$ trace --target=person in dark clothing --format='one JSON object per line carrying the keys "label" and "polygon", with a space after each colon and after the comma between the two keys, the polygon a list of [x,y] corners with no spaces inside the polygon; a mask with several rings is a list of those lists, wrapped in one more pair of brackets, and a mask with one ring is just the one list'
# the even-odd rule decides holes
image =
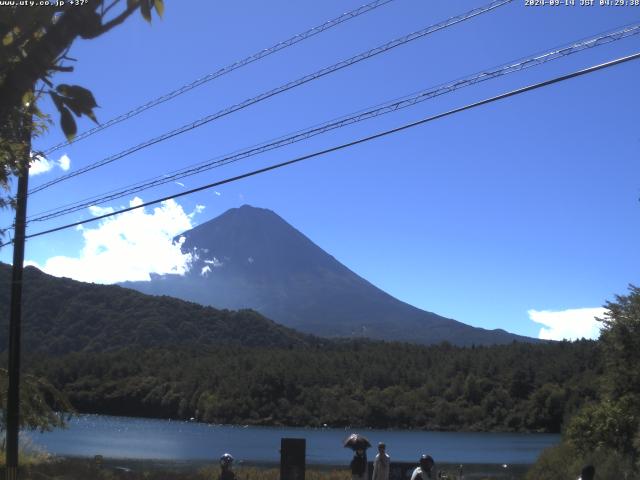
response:
{"label": "person in dark clothing", "polygon": [[594,480],[595,478],[595,467],[592,465],[587,465],[583,467],[579,480]]}
{"label": "person in dark clothing", "polygon": [[231,469],[234,458],[228,453],[226,453],[221,456],[220,461],[221,472],[220,473],[219,480],[235,480],[235,475]]}
{"label": "person in dark clothing", "polygon": [[352,477],[352,480],[368,480],[368,466],[366,453],[366,449],[357,449],[351,462],[350,465]]}

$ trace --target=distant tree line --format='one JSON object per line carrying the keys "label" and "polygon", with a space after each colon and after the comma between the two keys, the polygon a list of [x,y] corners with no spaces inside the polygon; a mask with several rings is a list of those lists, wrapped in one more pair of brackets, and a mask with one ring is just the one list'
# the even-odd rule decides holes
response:
{"label": "distant tree line", "polygon": [[[522,344],[488,347],[462,348],[445,344],[431,347],[394,343],[328,340],[305,335],[272,322],[256,312],[219,310],[172,298],[150,296],[116,286],[95,285],[52,277],[32,268],[25,269],[23,332],[23,355],[28,369],[62,391],[79,411],[164,418],[196,418],[204,422],[278,425],[398,427],[448,430],[559,431],[564,421],[584,403],[597,398],[602,367],[600,349],[595,342]],[[0,263],[0,344],[6,344],[10,267]]]}
{"label": "distant tree line", "polygon": [[463,348],[446,344],[428,347],[404,344],[358,341],[354,342],[330,342],[320,345],[284,348],[236,347],[124,349],[100,353],[77,353],[60,356],[31,355],[28,362],[31,371],[48,379],[63,392],[80,412],[181,419],[194,417],[202,422],[266,425],[317,426],[364,426],[380,428],[411,428],[439,430],[559,432],[565,420],[588,402],[597,401],[603,364],[599,345],[594,341],[566,342],[533,345],[517,343],[503,346]]}

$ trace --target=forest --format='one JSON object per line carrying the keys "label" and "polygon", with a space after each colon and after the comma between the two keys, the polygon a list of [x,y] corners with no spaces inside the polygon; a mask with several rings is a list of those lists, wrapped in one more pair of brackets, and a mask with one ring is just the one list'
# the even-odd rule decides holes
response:
{"label": "forest", "polygon": [[[221,310],[165,296],[153,296],[117,286],[92,284],[50,276],[33,267],[26,267],[24,274],[24,282],[22,322],[22,347],[25,354],[40,352],[58,356],[73,352],[101,352],[129,348],[138,349],[181,346],[198,349],[214,345],[232,345],[274,347],[298,346],[321,341],[315,338],[277,324],[254,310]],[[0,262],[0,345],[8,345],[8,328],[11,273],[11,267]]]}
{"label": "forest", "polygon": [[[450,430],[559,432],[564,421],[583,405],[597,398],[603,365],[600,346],[594,341],[531,343],[515,343],[498,346],[459,347],[445,343],[429,346],[350,339],[323,339],[285,328],[251,310],[237,311],[219,310],[168,297],[154,297],[116,286],[95,285],[49,276],[32,267],[25,269],[25,302],[23,324],[23,355],[26,372],[45,378],[65,394],[78,411],[83,412],[181,419],[195,418],[203,422],[272,425],[319,426],[362,426]],[[5,322],[8,317],[9,267],[0,263],[0,313]],[[0,341],[4,344],[7,328],[1,328]]]}
{"label": "forest", "polygon": [[[419,345],[351,339],[323,339],[287,329],[250,310],[236,312],[205,307],[167,297],[152,297],[118,287],[84,284],[67,279],[54,279],[32,268],[26,270],[23,361],[25,376],[35,385],[45,382],[60,406],[68,400],[77,412],[195,420],[211,423],[303,426],[360,427],[444,430],[563,433],[561,445],[544,453],[532,468],[529,479],[570,479],[584,462],[597,463],[605,478],[633,478],[640,468],[640,290],[635,286],[605,305],[607,312],[598,341],[515,343],[491,346]],[[0,275],[0,284],[7,285],[8,275]],[[8,304],[0,299],[0,313]]]}
{"label": "forest", "polygon": [[28,359],[28,370],[50,381],[66,395],[79,412],[180,419],[194,418],[202,422],[265,425],[320,426],[364,426],[380,428],[409,428],[442,430],[559,432],[564,420],[589,401],[597,399],[602,360],[598,343],[591,341],[527,344],[515,343],[503,346],[463,348],[444,344],[428,347],[404,344],[361,341],[336,341],[316,345],[285,348],[236,347],[124,349],[100,353],[74,353],[61,356],[31,355]]}

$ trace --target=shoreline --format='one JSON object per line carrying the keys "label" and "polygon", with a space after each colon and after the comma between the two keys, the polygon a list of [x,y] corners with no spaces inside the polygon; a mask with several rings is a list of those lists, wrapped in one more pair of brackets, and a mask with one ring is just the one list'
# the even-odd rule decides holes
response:
{"label": "shoreline", "polygon": [[[42,433],[29,433],[32,445],[57,458],[83,464],[88,468],[97,453],[103,456],[103,464],[113,469],[194,471],[200,468],[217,469],[218,455],[229,450],[236,458],[235,467],[241,470],[246,468],[279,469],[281,439],[304,437],[307,441],[306,455],[307,469],[319,471],[345,473],[351,456],[342,447],[346,430],[293,428],[281,430],[277,428],[212,425],[183,421],[179,422],[137,417],[106,417],[94,414],[75,417],[70,423],[68,429]],[[402,472],[402,477],[415,466],[421,452],[427,451],[436,459],[436,467],[453,473],[458,471],[458,465],[463,464],[465,472],[476,471],[492,472],[485,477],[498,478],[505,471],[525,471],[531,468],[542,450],[554,444],[556,438],[540,438],[538,434],[514,434],[504,435],[492,433],[426,432],[365,429],[364,433],[373,442],[383,440],[394,446],[392,461]]]}
{"label": "shoreline", "polygon": [[200,419],[144,416],[108,413],[101,413],[93,411],[79,411],[71,414],[70,418],[79,417],[90,417],[95,416],[139,420],[161,421],[203,425],[211,427],[225,427],[244,428],[248,427],[261,428],[275,428],[321,430],[329,429],[351,431],[349,430],[387,431],[391,432],[400,431],[430,432],[437,433],[490,434],[502,435],[507,434],[540,435],[560,435],[560,432],[520,429],[494,429],[484,430],[469,428],[450,429],[392,426],[388,427],[378,427],[351,425],[331,425],[325,424],[321,425],[313,424],[304,425],[290,424],[278,422],[252,421],[247,420],[239,423],[227,423],[207,422]]}
{"label": "shoreline", "polygon": [[[205,469],[217,471],[219,467],[217,458],[194,460],[175,460],[128,458],[112,458],[104,457],[100,468],[131,473],[154,472],[164,472],[168,471],[186,474],[195,473]],[[503,465],[492,463],[467,463],[462,465],[465,478],[510,478],[521,478],[533,464],[523,464]],[[263,470],[261,471],[275,470],[279,471],[280,463],[276,461],[271,462],[259,461],[241,461],[234,464],[234,471],[241,476],[247,471]],[[306,463],[306,469],[320,474],[334,472],[343,472],[348,475],[349,469],[349,464],[320,464]],[[52,460],[73,464],[96,465],[93,458],[77,456],[51,456]],[[434,473],[441,470],[454,474],[458,473],[459,463],[439,462],[435,464]]]}

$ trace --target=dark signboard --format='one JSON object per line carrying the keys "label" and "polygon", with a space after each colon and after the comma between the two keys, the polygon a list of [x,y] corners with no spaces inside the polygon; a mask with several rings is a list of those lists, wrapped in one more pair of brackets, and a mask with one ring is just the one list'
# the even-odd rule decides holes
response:
{"label": "dark signboard", "polygon": [[305,480],[306,439],[282,438],[281,443],[280,454],[281,458],[280,463],[280,480]]}

